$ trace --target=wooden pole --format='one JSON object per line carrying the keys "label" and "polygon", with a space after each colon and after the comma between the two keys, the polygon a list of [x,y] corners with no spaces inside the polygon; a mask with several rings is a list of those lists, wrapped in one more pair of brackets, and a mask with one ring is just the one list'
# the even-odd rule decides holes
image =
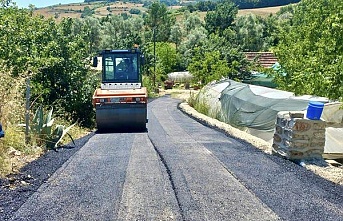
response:
{"label": "wooden pole", "polygon": [[30,77],[32,72],[30,71],[29,70],[28,75],[26,81],[26,102],[25,119],[25,127],[26,125],[25,132],[25,143],[28,144],[30,140],[29,131],[29,127],[30,127],[29,123],[30,119]]}

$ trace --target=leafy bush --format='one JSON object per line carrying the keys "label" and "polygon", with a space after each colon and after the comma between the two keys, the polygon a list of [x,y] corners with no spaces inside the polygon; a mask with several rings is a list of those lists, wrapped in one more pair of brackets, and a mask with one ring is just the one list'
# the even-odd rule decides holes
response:
{"label": "leafy bush", "polygon": [[129,13],[132,14],[140,14],[141,12],[141,10],[134,8],[133,8],[129,10]]}
{"label": "leafy bush", "polygon": [[81,18],[86,18],[84,17],[90,16],[95,13],[94,10],[90,9],[90,7],[89,6],[85,6],[83,11],[81,15]]}
{"label": "leafy bush", "polygon": [[284,25],[280,28],[279,43],[275,50],[280,62],[282,69],[275,77],[276,82],[281,89],[290,90],[299,95],[305,94],[309,94],[326,97],[332,99],[343,100],[343,56],[343,31],[342,27],[343,21],[342,11],[343,5],[343,1],[327,0],[309,0],[301,2],[295,6],[294,14],[289,23]]}
{"label": "leafy bush", "polygon": [[[79,33],[73,33],[74,21],[69,18],[57,23],[51,19],[46,19],[34,16],[28,10],[15,8],[1,8],[0,11],[0,44],[7,46],[0,48],[0,61],[5,69],[3,74],[18,79],[23,75],[26,76],[27,71],[32,69],[31,86],[32,98],[35,102],[35,108],[42,104],[49,106],[54,106],[56,110],[59,110],[61,115],[65,115],[73,121],[79,121],[85,126],[94,126],[94,113],[91,98],[95,88],[98,83],[98,78],[94,77],[95,74],[89,71],[88,66],[88,59],[91,48],[89,46],[91,41],[87,36],[90,27],[84,26]],[[18,90],[16,93],[22,93],[19,88],[14,87]]]}

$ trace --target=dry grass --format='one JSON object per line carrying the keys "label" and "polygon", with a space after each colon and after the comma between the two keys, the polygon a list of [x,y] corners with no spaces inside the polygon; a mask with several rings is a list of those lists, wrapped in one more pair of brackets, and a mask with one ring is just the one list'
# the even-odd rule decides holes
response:
{"label": "dry grass", "polygon": [[[238,15],[236,16],[243,16],[248,14],[252,14],[257,15],[262,17],[266,17],[270,15],[271,14],[275,14],[279,11],[282,6],[278,6],[278,7],[258,8],[254,9],[243,9],[238,11]],[[204,22],[207,12],[193,12],[198,14],[202,22],[203,20]],[[183,14],[180,14],[176,16],[177,21],[181,21],[183,18]]]}
{"label": "dry grass", "polygon": [[[128,13],[131,8],[136,8],[146,13],[147,9],[143,7],[143,4],[139,4],[126,2],[116,2],[112,3],[100,2],[93,2],[91,3],[76,3],[61,5],[56,5],[48,7],[43,8],[39,8],[35,10],[34,14],[38,15],[42,15],[48,18],[54,18],[56,13],[59,15],[57,19],[58,21],[65,17],[74,18],[80,18],[83,10],[87,6],[95,10],[95,17],[104,17],[111,14],[115,15],[119,15],[122,13]],[[253,14],[261,16],[266,17],[279,11],[281,7],[270,7],[266,8],[247,9],[239,10],[238,16],[249,14]],[[197,12],[203,22],[207,12]],[[176,10],[182,6],[170,6],[169,9]],[[181,14],[177,16],[177,20],[183,19]],[[111,7],[110,11],[107,11],[108,7]]]}
{"label": "dry grass", "polygon": [[[42,15],[47,18],[55,18],[55,15],[58,14],[58,18],[56,20],[60,20],[67,17],[72,18],[80,18],[83,11],[85,7],[89,7],[90,9],[94,9],[96,17],[105,17],[110,14],[115,15],[119,15],[122,13],[129,13],[129,9],[136,8],[142,11],[147,11],[147,8],[144,8],[142,4],[118,2],[113,3],[99,2],[94,2],[92,3],[76,3],[61,5],[56,5],[48,7],[43,8],[39,8],[34,11],[34,15]],[[110,7],[110,11],[107,11],[108,7]]]}
{"label": "dry grass", "polygon": [[266,17],[270,15],[271,14],[275,14],[279,11],[280,11],[281,6],[277,6],[277,7],[257,8],[253,9],[247,9],[239,10],[238,12],[238,16],[241,16],[249,14],[254,14],[262,17]]}
{"label": "dry grass", "polygon": [[16,125],[22,120],[24,116],[24,112],[22,96],[20,88],[22,88],[25,83],[25,79],[21,78],[13,79],[9,74],[4,71],[0,71],[0,122],[2,123],[3,129],[5,132],[5,137],[0,139],[0,175],[6,174],[12,170],[11,154],[13,154],[13,149],[23,151],[26,149],[23,142],[24,138],[17,130]]}
{"label": "dry grass", "polygon": [[[21,123],[24,123],[25,107],[25,101],[23,98],[23,89],[26,85],[26,79],[22,77],[14,78],[4,71],[0,71],[0,121],[5,132],[5,137],[0,139],[0,177],[10,173],[17,172],[23,166],[39,157],[45,151],[45,147],[39,146],[38,145],[33,138],[29,144],[25,144],[25,136],[22,127],[16,126]],[[75,139],[85,135],[88,131],[78,126],[76,126],[70,130],[71,136]],[[71,124],[68,122],[64,122],[61,120],[56,119],[56,124],[67,125]],[[69,143],[70,141],[66,135],[64,143]]]}

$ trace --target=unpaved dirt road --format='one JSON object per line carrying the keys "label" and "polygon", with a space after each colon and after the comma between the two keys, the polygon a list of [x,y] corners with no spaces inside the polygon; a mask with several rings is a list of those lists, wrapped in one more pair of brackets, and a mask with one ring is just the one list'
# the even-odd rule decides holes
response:
{"label": "unpaved dirt road", "polygon": [[42,185],[14,214],[10,220],[236,220],[343,220],[343,187],[332,183],[288,161],[266,154],[246,143],[227,136],[222,133],[201,124],[188,117],[177,109],[178,100],[165,96],[149,103],[148,118],[149,116],[148,133],[112,133],[96,134]]}

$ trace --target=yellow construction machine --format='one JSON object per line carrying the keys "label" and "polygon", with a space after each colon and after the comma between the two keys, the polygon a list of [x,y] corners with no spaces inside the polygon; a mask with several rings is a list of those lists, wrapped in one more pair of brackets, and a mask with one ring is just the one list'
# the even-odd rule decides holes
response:
{"label": "yellow construction machine", "polygon": [[96,122],[98,130],[140,130],[138,131],[146,130],[147,116],[147,102],[148,96],[147,89],[142,86],[142,77],[140,73],[140,68],[142,61],[142,55],[138,48],[133,49],[123,50],[104,50],[98,55],[100,56],[93,59],[93,67],[98,67],[98,59],[101,59],[102,67],[102,77],[101,88],[96,89],[94,93],[92,102],[96,110]]}

